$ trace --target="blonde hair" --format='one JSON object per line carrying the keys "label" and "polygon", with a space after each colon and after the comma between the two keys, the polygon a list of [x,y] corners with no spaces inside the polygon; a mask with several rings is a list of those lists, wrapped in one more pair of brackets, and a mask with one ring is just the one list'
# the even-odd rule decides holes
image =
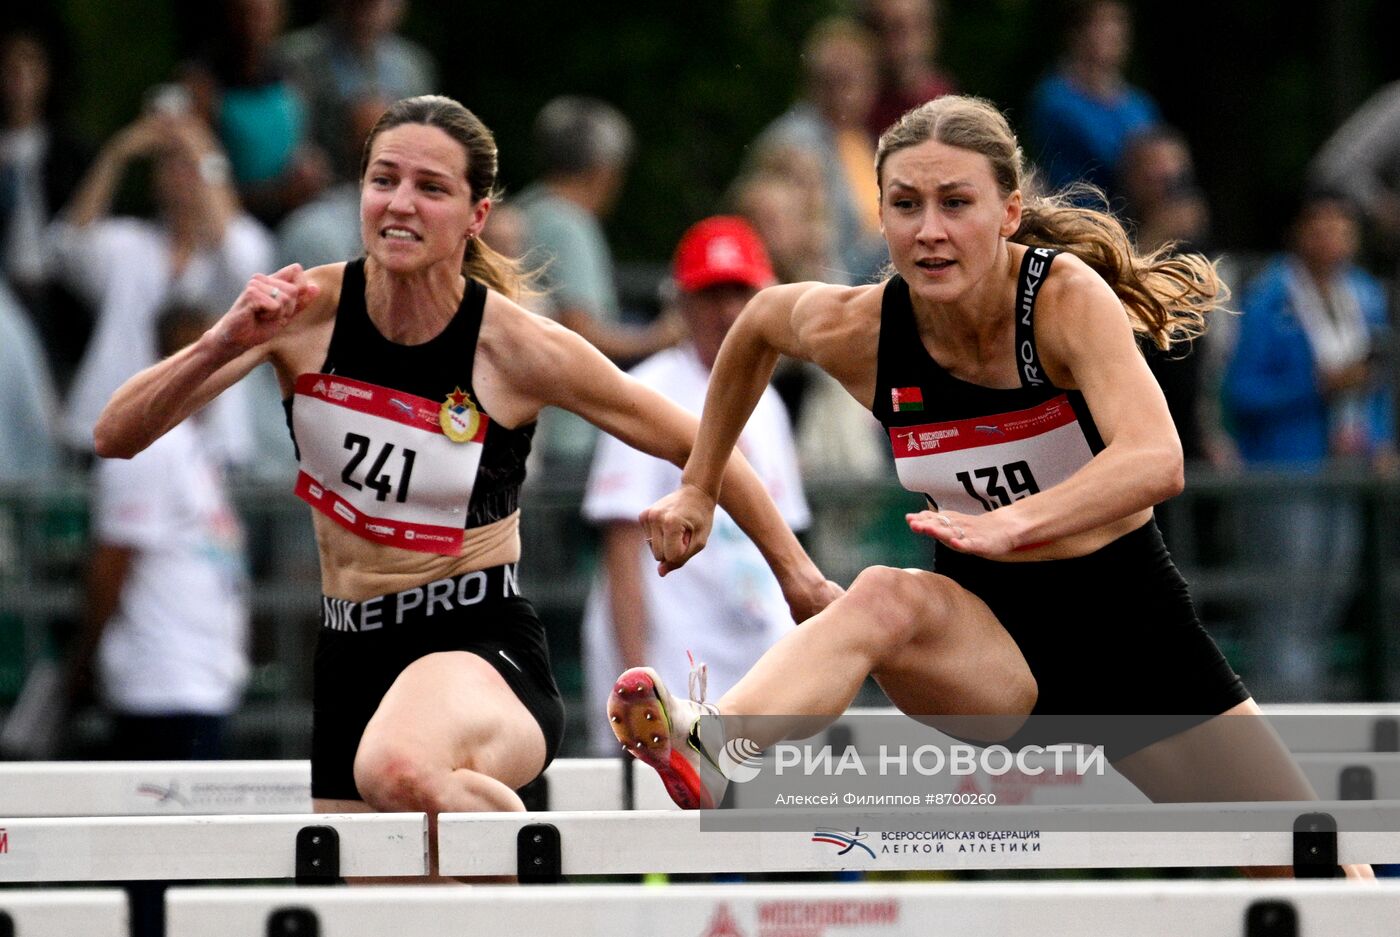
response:
{"label": "blonde hair", "polygon": [[[907,112],[879,138],[876,160],[877,179],[883,192],[883,166],[891,153],[932,140],[981,154],[988,159],[1003,198],[1020,189],[1023,196],[1022,222],[1009,241],[1032,247],[1060,248],[1080,258],[1104,279],[1123,303],[1135,332],[1163,350],[1204,333],[1207,313],[1224,302],[1229,294],[1212,260],[1198,254],[1176,254],[1172,243],[1140,254],[1122,224],[1108,209],[1100,190],[1082,184],[1051,194],[1038,193],[1024,167],[1024,155],[1004,115],[992,103],[976,97],[951,95],[937,98]],[[1102,208],[1083,206],[1084,199],[1100,202]]]}
{"label": "blonde hair", "polygon": [[[399,100],[390,106],[374,125],[366,139],[362,153],[360,175],[362,179],[368,166],[373,141],[384,131],[407,124],[422,124],[440,129],[461,145],[466,155],[465,177],[474,202],[486,197],[497,198],[497,149],[493,135],[479,118],[458,102],[445,96],[425,95]],[[537,293],[533,285],[534,273],[526,272],[520,261],[497,252],[478,237],[468,240],[462,266],[463,275],[477,280],[514,301]]]}

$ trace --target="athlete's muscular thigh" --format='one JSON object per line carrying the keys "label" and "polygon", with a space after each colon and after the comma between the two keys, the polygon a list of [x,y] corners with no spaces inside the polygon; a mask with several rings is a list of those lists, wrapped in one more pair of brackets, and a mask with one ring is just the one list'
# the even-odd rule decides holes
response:
{"label": "athlete's muscular thigh", "polygon": [[356,760],[357,774],[366,767],[404,757],[429,770],[448,771],[467,767],[516,788],[537,776],[546,756],[546,744],[539,725],[496,670],[475,653],[456,651],[430,654],[414,662],[396,679],[365,731]]}
{"label": "athlete's muscular thigh", "polygon": [[1028,715],[1036,699],[1035,681],[1016,643],[982,600],[943,576],[921,570],[903,570],[918,588],[901,590],[909,607],[904,612],[912,617],[910,639],[900,652],[877,668],[872,675],[893,703],[903,712],[913,715]]}

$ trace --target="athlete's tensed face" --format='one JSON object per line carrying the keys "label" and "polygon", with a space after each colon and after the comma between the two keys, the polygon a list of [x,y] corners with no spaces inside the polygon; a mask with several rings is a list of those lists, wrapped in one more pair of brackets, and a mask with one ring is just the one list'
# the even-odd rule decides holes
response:
{"label": "athlete's tensed face", "polygon": [[406,124],[383,131],[374,141],[361,188],[361,230],[366,252],[387,270],[406,273],[446,261],[460,265],[469,238],[478,236],[490,210],[490,198],[474,199],[466,176],[467,156],[463,147],[442,129],[422,124]]}
{"label": "athlete's tensed face", "polygon": [[915,296],[937,303],[955,302],[990,274],[1002,250],[1004,240],[1016,231],[1021,219],[1021,197],[1018,191],[1004,197],[996,183],[990,160],[981,154],[931,140],[891,153],[884,162],[880,210],[881,224],[894,267],[908,283]]}

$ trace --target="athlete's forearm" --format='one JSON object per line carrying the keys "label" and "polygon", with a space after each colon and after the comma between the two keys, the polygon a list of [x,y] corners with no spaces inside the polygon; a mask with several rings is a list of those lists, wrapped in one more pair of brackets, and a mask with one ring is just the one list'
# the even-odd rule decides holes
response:
{"label": "athlete's forearm", "polygon": [[[239,360],[239,349],[220,340],[212,330],[189,347],[131,377],[117,390],[104,408],[94,428],[93,436],[96,455],[106,458],[129,458],[140,452],[206,403],[235,380],[236,376],[215,380],[221,370],[232,369]],[[251,369],[251,362],[242,372]]]}
{"label": "athlete's forearm", "polygon": [[742,316],[726,337],[711,373],[696,442],[683,471],[682,484],[693,486],[714,499],[718,499],[727,461],[743,429],[772,377],[779,355]]}
{"label": "athlete's forearm", "polygon": [[1013,542],[1016,547],[1049,542],[1097,528],[1145,510],[1180,493],[1184,485],[1183,460],[1179,443],[1174,439],[1156,444],[1109,445],[1080,470],[1060,484],[1002,508],[1014,522]]}

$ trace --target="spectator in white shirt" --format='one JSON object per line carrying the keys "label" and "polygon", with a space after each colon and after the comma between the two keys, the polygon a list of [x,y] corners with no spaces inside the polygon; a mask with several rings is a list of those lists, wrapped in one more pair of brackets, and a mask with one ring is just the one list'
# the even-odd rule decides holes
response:
{"label": "spectator in white shirt", "polygon": [[[247,643],[249,618],[243,531],[228,498],[219,468],[192,422],[179,424],[134,458],[101,460],[95,465],[92,522],[94,545],[88,562],[85,626],[70,660],[70,692],[78,698],[93,678],[99,702],[113,716],[113,757],[138,760],[212,759],[222,757],[228,717],[237,707],[249,670]],[[177,305],[161,315],[157,325],[161,355],[169,355],[199,337],[214,320],[201,310]]]}
{"label": "spectator in white shirt", "polygon": [[[691,654],[697,667],[704,663],[712,693],[718,695],[745,673],[757,658],[793,624],[781,591],[758,549],[721,509],[706,548],[681,569],[659,577],[636,516],[680,482],[680,468],[630,448],[612,437],[602,436],[596,449],[583,508],[586,518],[602,527],[602,569],[588,600],[584,627],[585,699],[601,703],[621,669],[651,661],[667,679],[682,684]],[[700,221],[681,238],[672,267],[677,307],[690,332],[689,341],[646,358],[630,374],[697,416],[703,405],[713,361],[733,320],[757,291],[775,280],[762,240],[742,218],[720,216]],[[775,390],[766,389],[738,444],[774,500],[785,521],[796,531],[809,523],[788,416]],[[613,752],[618,744],[605,724],[589,721],[590,747],[597,753]]]}
{"label": "spectator in white shirt", "polygon": [[[79,452],[92,452],[91,431],[101,410],[113,392],[130,376],[157,360],[154,318],[172,301],[222,309],[234,300],[250,275],[272,268],[272,239],[259,223],[241,211],[230,182],[227,162],[208,127],[187,113],[178,112],[178,97],[153,97],[160,104],[115,135],[104,147],[53,229],[60,271],[66,282],[97,308],[96,325],[68,395],[63,432],[66,442]],[[220,461],[238,463],[251,456],[254,407],[273,412],[280,426],[280,405],[269,381],[262,387],[245,383],[213,403],[209,428]],[[154,220],[110,215],[114,194],[133,160],[150,157],[154,162],[152,191],[157,211]]]}

